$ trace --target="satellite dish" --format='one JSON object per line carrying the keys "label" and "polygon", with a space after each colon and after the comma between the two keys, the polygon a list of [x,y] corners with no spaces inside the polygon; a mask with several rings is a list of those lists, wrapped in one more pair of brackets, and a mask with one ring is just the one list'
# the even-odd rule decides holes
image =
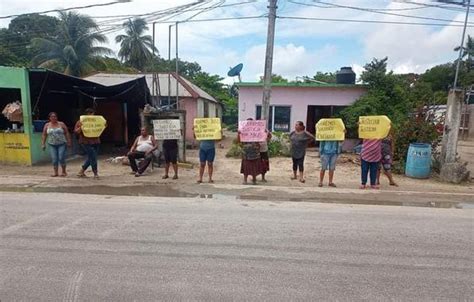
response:
{"label": "satellite dish", "polygon": [[227,74],[230,77],[238,76],[239,80],[240,83],[241,81],[240,74],[243,68],[243,64],[241,63],[240,63],[229,70]]}

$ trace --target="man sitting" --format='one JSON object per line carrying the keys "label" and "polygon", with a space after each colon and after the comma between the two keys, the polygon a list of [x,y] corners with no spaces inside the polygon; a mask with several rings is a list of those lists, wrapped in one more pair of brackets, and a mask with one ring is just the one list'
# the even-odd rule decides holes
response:
{"label": "man sitting", "polygon": [[[152,135],[148,135],[147,129],[144,126],[141,130],[141,135],[137,137],[135,141],[127,155],[129,160],[132,171],[135,173],[135,177],[141,176],[153,159],[153,153],[158,147],[157,143]],[[142,158],[144,159],[139,167],[137,166],[136,159],[140,159]]]}

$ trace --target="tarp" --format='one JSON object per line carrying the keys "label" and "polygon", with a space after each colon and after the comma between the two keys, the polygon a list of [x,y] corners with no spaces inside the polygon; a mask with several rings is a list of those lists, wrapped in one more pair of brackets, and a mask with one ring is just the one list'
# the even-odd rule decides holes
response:
{"label": "tarp", "polygon": [[48,95],[55,94],[69,94],[76,95],[78,94],[86,99],[92,100],[96,102],[113,101],[127,103],[132,103],[142,109],[146,104],[151,104],[151,98],[149,89],[146,83],[145,77],[138,78],[124,83],[112,86],[106,86],[79,78],[55,72],[50,70],[38,69],[33,69],[29,71],[32,96],[36,96],[36,99],[33,99],[33,110],[43,102],[47,102]]}

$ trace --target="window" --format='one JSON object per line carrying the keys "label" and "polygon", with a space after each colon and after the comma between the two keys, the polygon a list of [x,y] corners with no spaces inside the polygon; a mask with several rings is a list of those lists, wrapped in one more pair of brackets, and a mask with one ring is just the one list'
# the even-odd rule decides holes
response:
{"label": "window", "polygon": [[[290,132],[291,114],[291,106],[270,106],[269,113],[268,127],[271,131]],[[256,115],[256,119],[261,119],[261,115],[262,109],[261,105],[257,105]]]}

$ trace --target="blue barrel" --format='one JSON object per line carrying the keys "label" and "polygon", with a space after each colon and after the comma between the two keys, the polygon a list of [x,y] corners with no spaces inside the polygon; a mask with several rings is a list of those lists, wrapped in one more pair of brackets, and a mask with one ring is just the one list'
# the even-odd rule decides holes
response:
{"label": "blue barrel", "polygon": [[422,179],[425,178],[429,178],[431,170],[431,145],[422,143],[412,143],[409,147],[408,152],[405,172],[406,176],[414,178],[418,178]]}

